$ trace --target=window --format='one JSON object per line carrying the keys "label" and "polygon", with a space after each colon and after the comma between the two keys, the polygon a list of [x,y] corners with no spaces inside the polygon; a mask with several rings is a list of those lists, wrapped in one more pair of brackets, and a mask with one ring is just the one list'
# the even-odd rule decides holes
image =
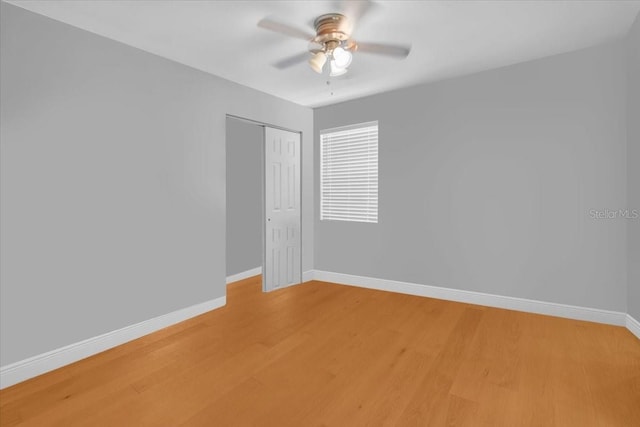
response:
{"label": "window", "polygon": [[377,223],[378,219],[378,121],[321,131],[320,140],[321,144],[321,198],[320,219]]}

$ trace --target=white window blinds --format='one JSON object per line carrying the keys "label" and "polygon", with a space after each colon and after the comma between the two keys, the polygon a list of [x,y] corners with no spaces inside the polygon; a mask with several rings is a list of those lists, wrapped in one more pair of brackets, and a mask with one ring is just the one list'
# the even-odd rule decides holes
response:
{"label": "white window blinds", "polygon": [[322,220],[333,220],[352,221],[378,223],[378,121],[321,131],[321,210],[320,215]]}

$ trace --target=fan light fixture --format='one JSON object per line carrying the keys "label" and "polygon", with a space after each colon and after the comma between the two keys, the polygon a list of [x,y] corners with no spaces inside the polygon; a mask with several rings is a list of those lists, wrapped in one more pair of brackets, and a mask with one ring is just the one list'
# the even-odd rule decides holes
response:
{"label": "fan light fixture", "polygon": [[332,54],[334,62],[335,62],[335,66],[340,68],[345,69],[351,64],[352,60],[352,54],[341,47],[338,47],[333,50]]}
{"label": "fan light fixture", "polygon": [[325,50],[317,51],[309,60],[310,67],[317,73],[322,74],[326,62],[330,59],[330,76],[334,77],[345,74],[348,70],[348,68],[352,61],[352,54],[348,51],[338,46],[325,52]]}
{"label": "fan light fixture", "polygon": [[342,68],[337,65],[337,61],[335,59],[330,62],[330,74],[328,74],[332,77],[335,77],[343,75],[347,73],[348,69],[346,68]]}
{"label": "fan light fixture", "polygon": [[318,73],[322,73],[323,67],[327,60],[327,56],[324,52],[320,51],[320,52],[315,53],[309,61],[309,65],[314,71]]}

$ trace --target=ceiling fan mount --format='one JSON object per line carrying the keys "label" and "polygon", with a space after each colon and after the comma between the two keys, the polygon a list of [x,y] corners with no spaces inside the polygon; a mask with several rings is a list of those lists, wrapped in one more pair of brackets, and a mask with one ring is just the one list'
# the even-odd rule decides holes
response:
{"label": "ceiling fan mount", "polygon": [[314,25],[316,32],[316,37],[314,37],[313,41],[319,43],[323,43],[331,41],[346,41],[351,36],[342,29],[347,28],[348,22],[348,17],[338,13],[323,14],[314,20]]}

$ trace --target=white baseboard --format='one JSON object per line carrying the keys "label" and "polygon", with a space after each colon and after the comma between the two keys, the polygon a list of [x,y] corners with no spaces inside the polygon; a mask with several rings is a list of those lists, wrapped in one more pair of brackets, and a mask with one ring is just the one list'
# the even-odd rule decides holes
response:
{"label": "white baseboard", "polygon": [[313,270],[312,275],[313,279],[323,281],[372,289],[460,302],[554,316],[560,317],[628,327],[630,317],[626,313],[540,301],[504,296],[433,286],[352,275],[317,270]]}
{"label": "white baseboard", "polygon": [[309,281],[314,280],[314,278],[315,270],[309,270],[302,273],[302,282],[304,283]]}
{"label": "white baseboard", "polygon": [[262,274],[262,268],[261,266],[246,271],[229,276],[226,277],[226,282],[227,284],[242,280],[251,277]]}
{"label": "white baseboard", "polygon": [[[227,284],[231,283],[251,277],[262,274],[262,267],[258,267],[233,275],[227,277],[226,282]],[[307,282],[313,279],[314,270],[309,270],[302,273],[302,283]]]}
{"label": "white baseboard", "polygon": [[639,339],[640,339],[640,322],[634,318],[629,314],[627,314],[626,317],[626,325],[627,329]]}
{"label": "white baseboard", "polygon": [[[366,288],[467,303],[588,321],[627,327],[640,340],[640,323],[630,315],[619,312],[503,296],[433,286],[316,270],[308,270],[303,273],[303,282],[316,280]],[[2,389],[85,358],[164,328],[223,306],[227,303],[225,296],[201,303],[88,339],[5,366],[0,367],[0,389]],[[253,276],[262,273],[259,267],[227,278],[227,283]]]}
{"label": "white baseboard", "polygon": [[221,307],[226,304],[226,296],[218,298],[191,306],[132,325],[94,337],[8,365],[0,367],[0,389],[2,389],[42,374],[91,356],[127,342],[204,313]]}

